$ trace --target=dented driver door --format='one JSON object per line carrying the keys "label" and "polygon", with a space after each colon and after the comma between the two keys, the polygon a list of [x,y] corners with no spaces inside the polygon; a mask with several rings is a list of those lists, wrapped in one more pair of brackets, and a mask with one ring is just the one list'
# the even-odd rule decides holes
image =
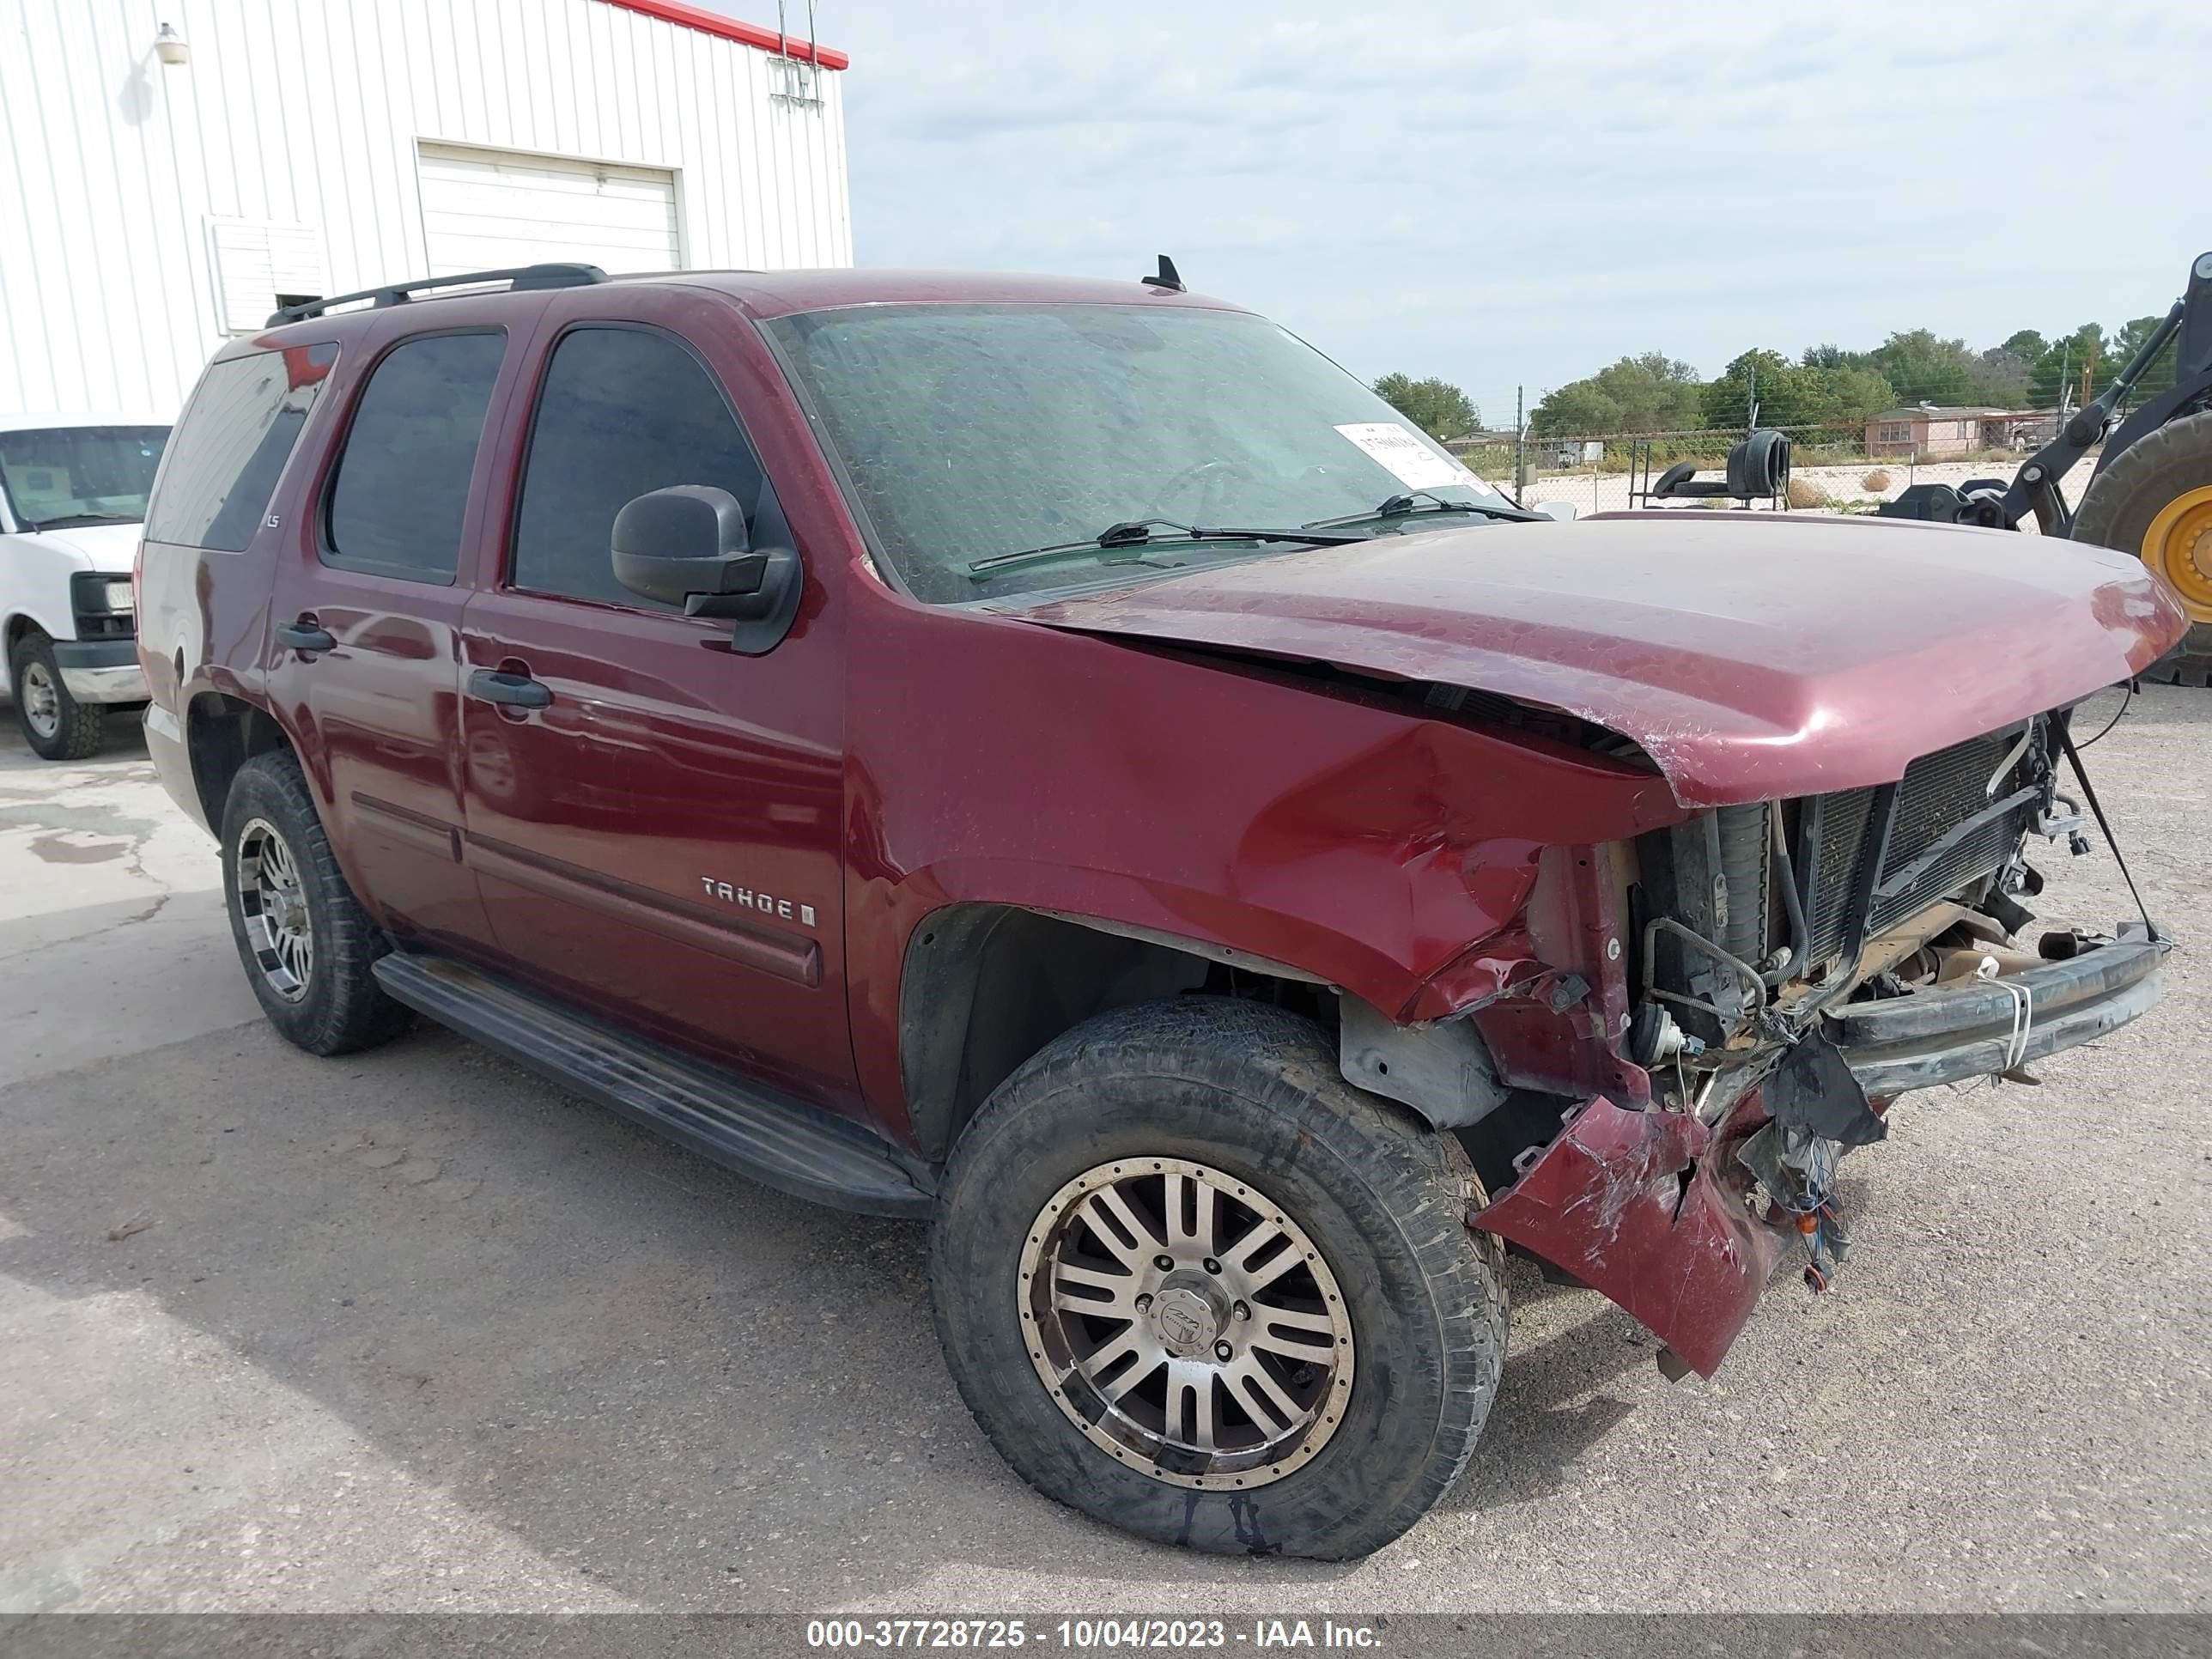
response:
{"label": "dented driver door", "polygon": [[757,1074],[816,1103],[849,1111],[853,1067],[842,989],[840,836],[842,708],[834,625],[812,590],[790,635],[765,656],[743,657],[730,650],[730,623],[689,617],[619,586],[608,556],[613,517],[634,496],[681,483],[726,488],[744,507],[757,545],[790,544],[791,532],[728,398],[697,346],[671,329],[606,315],[623,302],[586,291],[590,313],[564,321],[561,300],[534,343],[536,398],[520,442],[501,578],[472,599],[464,618],[462,686],[468,858],[478,873],[499,949],[514,973],[621,1024]]}

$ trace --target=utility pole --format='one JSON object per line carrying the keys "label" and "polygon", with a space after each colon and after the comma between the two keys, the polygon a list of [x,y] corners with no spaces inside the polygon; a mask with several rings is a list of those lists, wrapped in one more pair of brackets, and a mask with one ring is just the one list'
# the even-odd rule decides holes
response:
{"label": "utility pole", "polygon": [[1515,497],[1517,502],[1524,494],[1526,486],[1525,447],[1526,422],[1524,410],[1524,386],[1516,386],[1516,405],[1514,459]]}
{"label": "utility pole", "polygon": [[1747,368],[1749,391],[1747,429],[1755,428],[1758,423],[1758,401],[1756,389],[1756,366],[1754,362]]}

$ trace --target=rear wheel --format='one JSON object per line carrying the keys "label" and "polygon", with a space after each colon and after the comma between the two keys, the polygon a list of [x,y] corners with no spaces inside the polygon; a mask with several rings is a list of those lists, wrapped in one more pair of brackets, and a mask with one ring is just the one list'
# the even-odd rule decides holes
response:
{"label": "rear wheel", "polygon": [[388,997],[373,977],[373,963],[390,948],[388,939],[357,902],[340,871],[297,761],[286,750],[258,755],[240,769],[229,789],[222,835],[225,894],[235,941],[249,983],[269,1019],[289,1041],[311,1053],[330,1056],[373,1046],[404,1030],[410,1017],[405,1008]]}
{"label": "rear wheel", "polygon": [[83,759],[99,753],[104,737],[106,710],[102,705],[81,703],[69,691],[56,661],[51,638],[33,629],[20,638],[9,655],[12,693],[17,721],[33,751],[50,762]]}
{"label": "rear wheel", "polygon": [[1494,1395],[1506,1336],[1501,1258],[1495,1241],[1465,1224],[1480,1192],[1461,1146],[1344,1082],[1328,1041],[1312,1024],[1257,1004],[1191,997],[1112,1012],[1065,1034],[1001,1085],[954,1150],[933,1237],[932,1273],[940,1336],[955,1381],[988,1437],[1019,1474],[1045,1494],[1146,1537],[1213,1552],[1359,1557],[1394,1540],[1433,1504],[1465,1466]]}
{"label": "rear wheel", "polygon": [[2145,673],[2146,679],[2212,686],[2212,410],[2177,418],[2135,443],[2101,470],[2085,493],[2075,521],[2072,538],[2136,555],[2172,587],[2191,618],[2191,627],[2179,647]]}

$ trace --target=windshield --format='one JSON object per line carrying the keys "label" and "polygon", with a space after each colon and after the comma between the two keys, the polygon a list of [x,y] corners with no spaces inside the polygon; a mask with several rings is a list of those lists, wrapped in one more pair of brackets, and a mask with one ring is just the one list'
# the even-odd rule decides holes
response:
{"label": "windshield", "polygon": [[[970,566],[998,556],[1085,540],[1126,522],[1155,518],[1206,526],[1293,527],[1375,513],[1387,499],[1410,490],[1503,507],[1504,499],[1352,377],[1281,328],[1249,313],[1181,307],[1023,304],[863,307],[798,314],[766,325],[849,477],[857,510],[913,593],[945,603],[1096,577],[1099,562],[1134,564],[1128,550],[971,574]],[[1146,569],[1278,550],[1292,542],[1152,545],[1137,568]]]}
{"label": "windshield", "polygon": [[143,520],[153,480],[170,428],[165,426],[71,426],[0,431],[0,481],[16,524],[26,532],[88,524],[135,523]]}

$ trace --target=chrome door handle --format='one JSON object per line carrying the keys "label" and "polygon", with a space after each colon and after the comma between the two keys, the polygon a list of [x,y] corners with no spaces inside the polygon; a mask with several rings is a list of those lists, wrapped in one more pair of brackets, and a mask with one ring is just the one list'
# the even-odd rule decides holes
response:
{"label": "chrome door handle", "polygon": [[503,706],[527,708],[544,708],[552,702],[550,688],[526,676],[480,669],[471,672],[467,683],[467,695],[471,698]]}
{"label": "chrome door handle", "polygon": [[330,631],[317,625],[311,617],[304,617],[296,622],[277,624],[271,632],[276,645],[305,654],[326,653],[335,648],[337,641]]}

